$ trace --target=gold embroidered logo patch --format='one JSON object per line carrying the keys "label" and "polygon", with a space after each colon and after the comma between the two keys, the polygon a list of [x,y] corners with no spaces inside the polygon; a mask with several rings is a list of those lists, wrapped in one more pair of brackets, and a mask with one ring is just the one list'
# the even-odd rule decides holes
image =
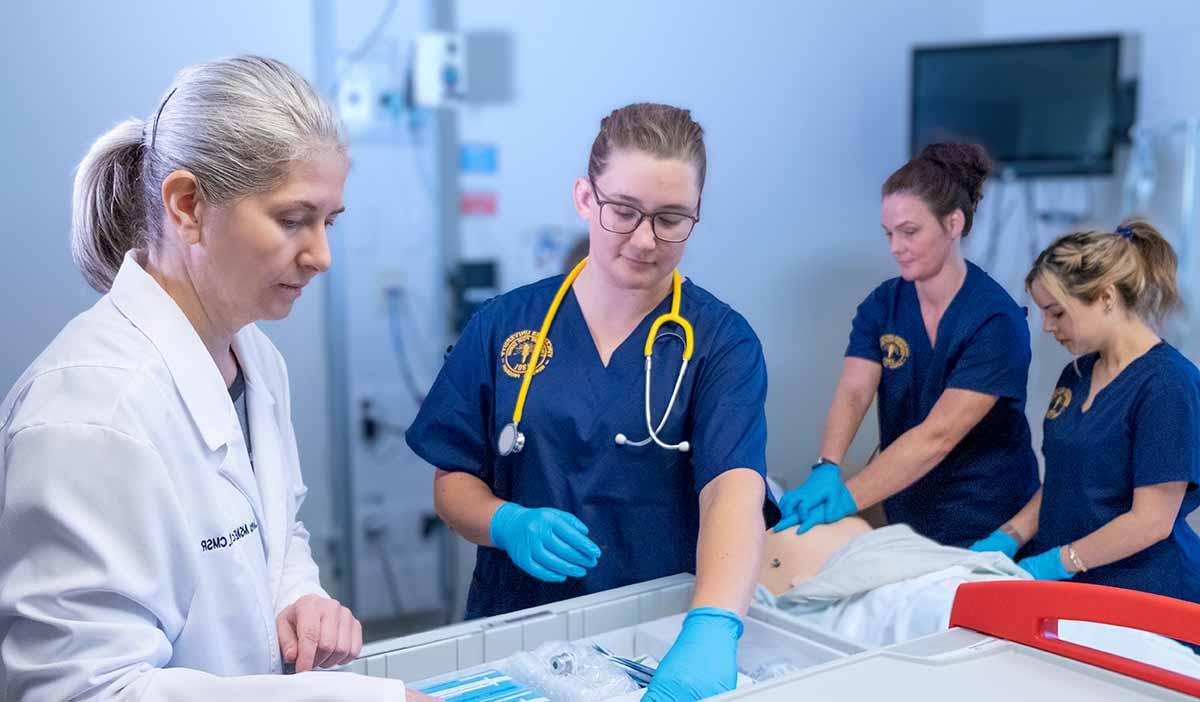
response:
{"label": "gold embroidered logo patch", "polygon": [[[504,372],[512,378],[521,378],[526,371],[538,337],[538,332],[531,330],[522,330],[510,335],[505,341],[501,349],[501,359]],[[543,371],[554,354],[553,346],[550,340],[546,338],[534,371],[535,375]]]}
{"label": "gold embroidered logo patch", "polygon": [[1072,398],[1072,394],[1070,388],[1058,387],[1054,392],[1048,409],[1045,417],[1050,420],[1057,419],[1070,405]]}
{"label": "gold embroidered logo patch", "polygon": [[909,356],[910,352],[907,342],[899,336],[891,334],[885,334],[880,337],[879,341],[881,350],[883,354],[882,364],[885,368],[892,369],[897,369],[904,365]]}

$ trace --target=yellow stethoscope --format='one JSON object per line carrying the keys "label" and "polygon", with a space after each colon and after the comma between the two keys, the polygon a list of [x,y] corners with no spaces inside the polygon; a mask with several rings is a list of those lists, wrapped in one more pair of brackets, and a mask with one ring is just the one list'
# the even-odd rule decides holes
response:
{"label": "yellow stethoscope", "polygon": [[[677,444],[666,444],[658,437],[671,413],[694,349],[694,338],[692,326],[680,313],[681,290],[682,278],[676,269],[673,274],[672,302],[670,311],[656,318],[649,331],[644,348],[645,366],[645,413],[648,437],[639,441],[630,441],[622,432],[613,437],[617,445],[644,446],[652,442],[665,449],[686,452],[690,450],[690,442],[682,441]],[[671,397],[663,417],[655,429],[651,416],[650,391],[653,346],[659,329],[666,323],[675,323],[684,331],[684,346],[681,365]],[[544,343],[561,302],[587,262],[586,256],[565,278],[547,310],[522,379],[511,422],[502,427],[498,440],[499,454],[507,456],[521,452],[525,443],[525,436],[519,429],[528,392]]]}

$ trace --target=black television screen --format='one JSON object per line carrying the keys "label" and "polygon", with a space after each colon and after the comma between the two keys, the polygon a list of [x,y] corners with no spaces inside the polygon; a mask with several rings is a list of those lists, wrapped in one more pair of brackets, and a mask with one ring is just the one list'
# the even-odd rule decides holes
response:
{"label": "black television screen", "polygon": [[916,48],[913,55],[912,74],[911,152],[916,155],[926,144],[942,141],[969,141],[983,144],[1000,168],[1025,176],[1112,173],[1115,142],[1120,136],[1120,36],[1108,36],[1083,39]]}

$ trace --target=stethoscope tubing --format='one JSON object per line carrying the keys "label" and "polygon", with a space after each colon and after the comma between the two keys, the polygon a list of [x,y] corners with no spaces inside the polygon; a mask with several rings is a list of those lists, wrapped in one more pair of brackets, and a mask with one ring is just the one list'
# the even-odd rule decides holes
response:
{"label": "stethoscope tubing", "polygon": [[650,356],[645,358],[645,413],[648,432],[647,438],[639,441],[631,441],[627,438],[623,441],[617,439],[617,444],[638,447],[645,446],[652,441],[662,448],[669,450],[678,450],[686,453],[690,447],[689,442],[685,441],[675,444],[666,444],[658,436],[665,426],[670,416],[678,395],[689,361],[684,358],[672,393],[665,412],[656,429],[653,424],[651,410],[650,380],[652,371],[652,361]]}
{"label": "stethoscope tubing", "polygon": [[[645,412],[648,438],[635,442],[629,440],[621,432],[613,438],[618,445],[644,446],[652,442],[665,449],[686,452],[690,450],[690,442],[682,441],[677,444],[667,444],[657,436],[666,425],[677,398],[687,368],[694,349],[694,334],[690,322],[680,315],[681,289],[681,277],[676,269],[673,274],[672,304],[669,312],[658,317],[651,326],[644,348],[645,364]],[[526,440],[519,427],[530,386],[551,326],[564,297],[589,260],[585,257],[567,275],[548,308],[523,375],[511,422],[502,429],[497,444],[500,455],[507,456],[521,451]],[[658,331],[665,323],[674,323],[682,329],[684,347],[680,370],[666,410],[656,430],[651,413],[651,379],[653,346],[659,340]],[[680,338],[678,333],[667,332],[667,334]]]}

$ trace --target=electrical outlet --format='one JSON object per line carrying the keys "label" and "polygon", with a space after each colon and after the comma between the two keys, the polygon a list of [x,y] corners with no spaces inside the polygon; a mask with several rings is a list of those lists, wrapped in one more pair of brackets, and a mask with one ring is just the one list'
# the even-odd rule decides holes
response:
{"label": "electrical outlet", "polygon": [[404,102],[404,81],[402,73],[386,61],[357,61],[340,67],[335,98],[339,115],[351,136],[362,137],[374,134],[381,135],[393,132],[401,127],[406,110]]}

